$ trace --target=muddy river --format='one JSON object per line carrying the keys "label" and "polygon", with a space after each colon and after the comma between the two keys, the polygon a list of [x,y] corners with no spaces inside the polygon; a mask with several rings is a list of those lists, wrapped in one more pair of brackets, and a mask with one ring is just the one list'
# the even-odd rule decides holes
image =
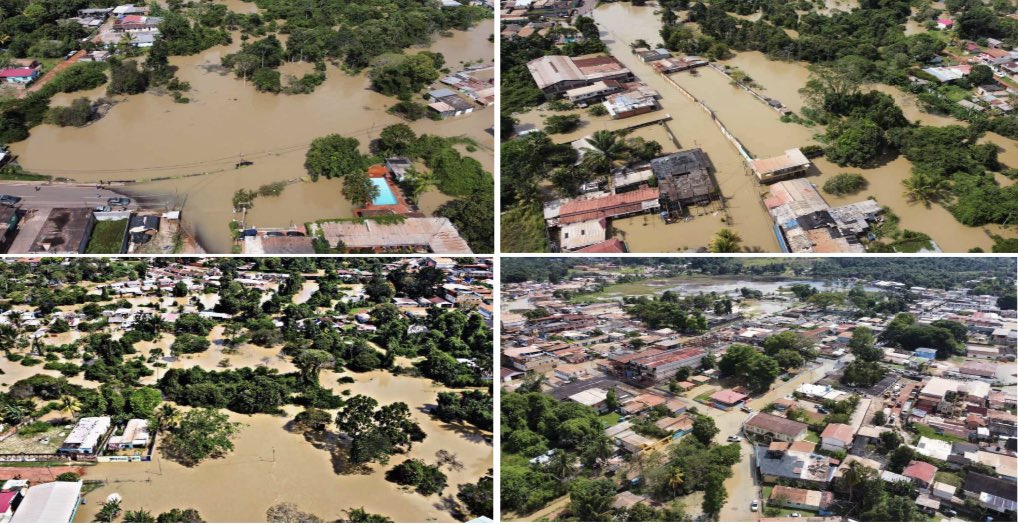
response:
{"label": "muddy river", "polygon": [[[602,35],[614,55],[642,79],[661,93],[662,114],[669,114],[674,119],[668,124],[684,148],[699,147],[706,152],[717,170],[718,181],[728,202],[734,228],[742,237],[744,246],[758,246],[767,251],[777,250],[768,215],[760,203],[759,194],[766,189],[756,184],[738,154],[701,110],[628,51],[629,43],[642,38],[653,44],[661,41],[657,31],[661,23],[653,7],[635,7],[628,4],[615,3],[600,5],[593,14],[603,30]],[[958,223],[948,211],[939,205],[927,207],[909,202],[900,183],[911,175],[911,164],[901,156],[872,169],[841,168],[822,158],[815,161],[810,180],[819,187],[833,175],[844,172],[861,173],[869,182],[869,188],[857,195],[844,197],[824,196],[834,206],[855,202],[872,196],[901,218],[901,227],[929,234],[945,252],[965,252],[974,246],[989,250],[994,242],[986,232],[1013,236],[1016,229],[998,226],[968,227]],[[670,75],[673,80],[709,105],[754,157],[763,157],[781,154],[785,149],[816,143],[815,135],[823,132],[823,128],[781,122],[777,113],[744,91],[731,85],[725,76],[709,68],[701,68],[696,75],[681,73]],[[635,217],[613,222],[634,252],[683,250],[707,244],[711,235],[725,225],[720,220],[722,216],[711,212],[684,223],[665,225],[655,217]],[[742,52],[723,63],[743,70],[761,86],[760,93],[779,100],[795,112],[801,112],[803,102],[797,90],[805,85],[809,74],[805,63],[772,61],[760,52]],[[909,119],[927,125],[965,124],[951,118],[923,113],[916,104],[914,96],[887,85],[875,85],[870,87],[892,95]],[[1018,166],[1018,142],[990,133],[982,140],[999,145],[1001,162],[1009,166]],[[576,134],[583,135],[610,125],[585,116],[590,125]],[[532,124],[539,119],[528,116],[525,121]],[[847,2],[833,7],[844,8]],[[997,178],[1006,185],[1012,182]]]}
{"label": "muddy river", "polygon": [[[396,100],[371,91],[366,74],[351,76],[329,65],[326,81],[309,95],[277,95],[262,93],[218,67],[223,55],[236,51],[242,43],[236,34],[232,45],[216,47],[194,56],[171,58],[171,63],[179,68],[177,76],[192,85],[189,104],[176,104],[170,96],[151,92],[124,98],[106,117],[82,129],[43,125],[33,128],[30,139],[10,146],[26,169],[83,182],[119,180],[145,181],[127,186],[126,192],[183,208],[183,219],[209,252],[229,254],[231,244],[227,224],[234,216],[231,202],[234,191],[280,181],[291,181],[280,197],[260,197],[246,219],[250,226],[281,227],[317,219],[352,216],[352,208],[340,194],[341,183],[337,180],[312,183],[300,182],[306,174],[303,164],[308,145],[315,138],[335,133],[360,139],[363,151],[385,126],[404,121],[385,112]],[[493,126],[493,109],[480,109],[469,115],[437,122],[426,118],[410,124],[416,132],[450,136],[464,135],[477,141],[482,146],[472,153],[489,171],[493,170],[493,137],[487,130]],[[493,60],[492,20],[486,20],[466,32],[455,31],[448,37],[437,37],[429,49],[443,53],[450,68],[469,61]],[[77,96],[102,97],[105,86],[92,91],[54,97],[54,105],[65,104]],[[237,0],[230,1],[236,11],[249,12],[253,5]],[[425,209],[432,212],[441,199],[429,195]],[[235,166],[241,159],[254,164],[237,170]],[[296,73],[299,67],[284,66]]]}

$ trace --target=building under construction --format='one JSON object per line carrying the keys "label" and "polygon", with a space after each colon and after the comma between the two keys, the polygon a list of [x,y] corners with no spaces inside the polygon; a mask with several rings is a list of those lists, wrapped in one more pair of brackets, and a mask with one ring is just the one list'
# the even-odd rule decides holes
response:
{"label": "building under construction", "polygon": [[720,194],[712,173],[712,164],[701,149],[697,148],[682,151],[651,160],[651,167],[657,181],[660,193],[661,214],[668,223],[688,215],[687,208],[694,205],[706,206],[715,201],[720,201]]}

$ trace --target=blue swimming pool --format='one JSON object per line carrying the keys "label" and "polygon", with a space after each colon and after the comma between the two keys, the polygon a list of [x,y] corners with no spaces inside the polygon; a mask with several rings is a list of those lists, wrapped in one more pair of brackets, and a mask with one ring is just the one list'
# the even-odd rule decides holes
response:
{"label": "blue swimming pool", "polygon": [[382,178],[370,178],[371,182],[379,191],[379,195],[372,200],[374,205],[394,205],[398,204],[397,198],[390,187],[387,183],[386,179]]}

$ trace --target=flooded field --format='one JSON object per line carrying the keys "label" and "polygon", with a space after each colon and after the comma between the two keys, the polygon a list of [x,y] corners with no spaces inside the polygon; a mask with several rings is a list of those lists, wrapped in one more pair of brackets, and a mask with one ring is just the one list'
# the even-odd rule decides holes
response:
{"label": "flooded field", "polygon": [[695,209],[692,221],[666,224],[656,217],[635,217],[614,221],[612,225],[634,252],[681,251],[707,245],[714,234],[723,227],[732,227],[741,235],[745,246],[757,246],[766,251],[778,251],[778,245],[770,226],[770,219],[760,202],[759,188],[736,152],[701,109],[672,86],[649,66],[630,52],[629,44],[641,38],[651,42],[659,41],[660,20],[651,7],[638,7],[620,3],[600,5],[593,13],[602,30],[602,38],[616,57],[642,80],[661,93],[661,110],[674,118],[668,124],[683,148],[702,148],[716,169],[715,175],[726,200],[731,223],[722,222],[723,214],[699,215]]}
{"label": "flooded field", "polygon": [[[365,74],[350,76],[334,66],[328,66],[327,80],[310,95],[276,95],[259,92],[220,67],[221,56],[238,50],[241,40],[235,35],[232,45],[215,47],[195,56],[171,58],[171,63],[179,68],[177,76],[192,85],[189,104],[176,104],[169,95],[149,93],[123,98],[106,117],[82,129],[43,125],[33,128],[30,139],[10,146],[26,169],[82,182],[127,180],[144,181],[126,186],[127,193],[183,206],[183,218],[207,250],[216,253],[230,252],[228,223],[234,216],[231,201],[236,189],[253,189],[272,182],[291,181],[280,197],[260,197],[248,217],[248,224],[266,227],[298,225],[311,220],[352,216],[352,208],[340,194],[341,181],[299,182],[306,174],[303,164],[308,145],[314,138],[335,133],[361,140],[363,152],[385,126],[404,121],[385,112],[396,100],[371,91]],[[493,170],[493,110],[483,109],[466,116],[440,121],[424,119],[409,124],[418,133],[471,137],[481,145],[473,155],[489,170]],[[467,61],[491,61],[493,22],[487,19],[468,31],[437,38],[429,49],[443,53],[450,68]],[[105,86],[92,91],[54,97],[54,104],[65,104],[80,96],[98,97],[104,95]],[[285,65],[286,73],[300,73],[302,65]],[[254,5],[234,0],[239,12]],[[235,169],[240,160],[254,162],[250,167]]]}
{"label": "flooded field", "polygon": [[[389,467],[376,465],[368,474],[337,474],[333,468],[331,452],[310,443],[301,435],[283,428],[299,410],[287,406],[287,416],[254,415],[246,416],[231,414],[231,419],[246,425],[235,440],[235,450],[224,458],[206,461],[193,469],[159,458],[150,463],[100,464],[87,469],[85,478],[106,481],[105,485],[90,493],[76,516],[76,522],[89,522],[109,494],[120,493],[125,509],[145,508],[154,514],[174,508],[196,508],[208,522],[263,522],[267,508],[277,503],[291,502],[327,521],[345,518],[344,509],[364,507],[366,511],[386,515],[396,522],[454,521],[440,495],[428,497],[401,489],[383,478]],[[389,390],[409,404],[415,418],[428,437],[408,454],[393,456],[388,465],[395,465],[411,457],[435,463],[435,452],[441,449],[455,452],[465,467],[459,471],[444,469],[449,479],[445,496],[454,495],[458,484],[475,482],[492,467],[492,448],[480,435],[433,419],[419,411],[428,403],[434,403],[438,389],[431,387],[428,380],[418,379],[392,386]],[[229,487],[229,497],[223,497],[222,487]],[[383,404],[393,401],[379,398]]]}

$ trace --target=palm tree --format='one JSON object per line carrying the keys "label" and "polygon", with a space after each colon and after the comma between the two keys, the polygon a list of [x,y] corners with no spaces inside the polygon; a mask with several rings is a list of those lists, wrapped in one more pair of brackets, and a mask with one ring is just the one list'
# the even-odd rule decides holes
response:
{"label": "palm tree", "polygon": [[921,172],[917,172],[903,182],[905,189],[904,195],[912,202],[920,202],[925,206],[929,206],[931,202],[937,200],[949,187],[949,181]]}
{"label": "palm tree", "polygon": [[174,406],[167,404],[162,404],[156,414],[156,421],[159,429],[168,429],[174,426],[179,415],[179,411]]}
{"label": "palm tree", "polygon": [[575,455],[563,449],[557,449],[548,464],[548,470],[561,481],[563,481],[573,476],[576,472],[575,463],[576,459]]}
{"label": "palm tree", "polygon": [[[7,352],[15,348],[18,336],[18,329],[14,326],[10,324],[0,325],[0,350]],[[14,311],[12,319],[11,318],[13,324],[14,319],[18,317]]]}
{"label": "palm tree", "polygon": [[95,519],[96,522],[105,523],[112,523],[121,512],[120,501],[119,499],[113,499],[104,503],[100,511],[96,514]]}
{"label": "palm tree", "polygon": [[434,187],[437,181],[433,173],[428,171],[419,172],[412,168],[407,170],[404,179],[410,194],[409,197],[414,203],[418,203],[420,195]]}
{"label": "palm tree", "polygon": [[673,492],[673,498],[678,497],[678,491],[684,483],[685,477],[683,470],[679,467],[675,466],[670,471],[667,481],[669,486]]}
{"label": "palm tree", "polygon": [[582,454],[585,464],[589,467],[596,467],[602,472],[614,452],[614,447],[608,437],[602,434],[597,434],[592,440],[584,449]]}
{"label": "palm tree", "polygon": [[25,408],[16,402],[9,402],[0,407],[0,420],[12,424],[18,424],[25,419],[26,413]]}
{"label": "palm tree", "polygon": [[61,413],[65,412],[71,415],[72,419],[75,419],[77,413],[81,408],[80,403],[75,397],[68,395],[63,395],[60,399],[60,411]]}
{"label": "palm tree", "polygon": [[593,133],[589,142],[591,148],[585,148],[581,164],[597,174],[603,174],[607,175],[610,193],[614,193],[614,187],[610,171],[621,161],[628,157],[628,150],[624,141],[618,137],[616,133],[608,130],[600,130]]}
{"label": "palm tree", "polygon": [[853,492],[855,488],[867,480],[871,478],[873,473],[871,468],[867,467],[858,461],[854,461],[850,465],[843,473],[842,479],[842,483],[847,487],[849,495],[849,501],[853,501]]}
{"label": "palm tree", "polygon": [[709,252],[714,253],[733,253],[741,251],[740,244],[742,241],[741,237],[734,231],[724,228],[717,232],[711,241],[708,247]]}

